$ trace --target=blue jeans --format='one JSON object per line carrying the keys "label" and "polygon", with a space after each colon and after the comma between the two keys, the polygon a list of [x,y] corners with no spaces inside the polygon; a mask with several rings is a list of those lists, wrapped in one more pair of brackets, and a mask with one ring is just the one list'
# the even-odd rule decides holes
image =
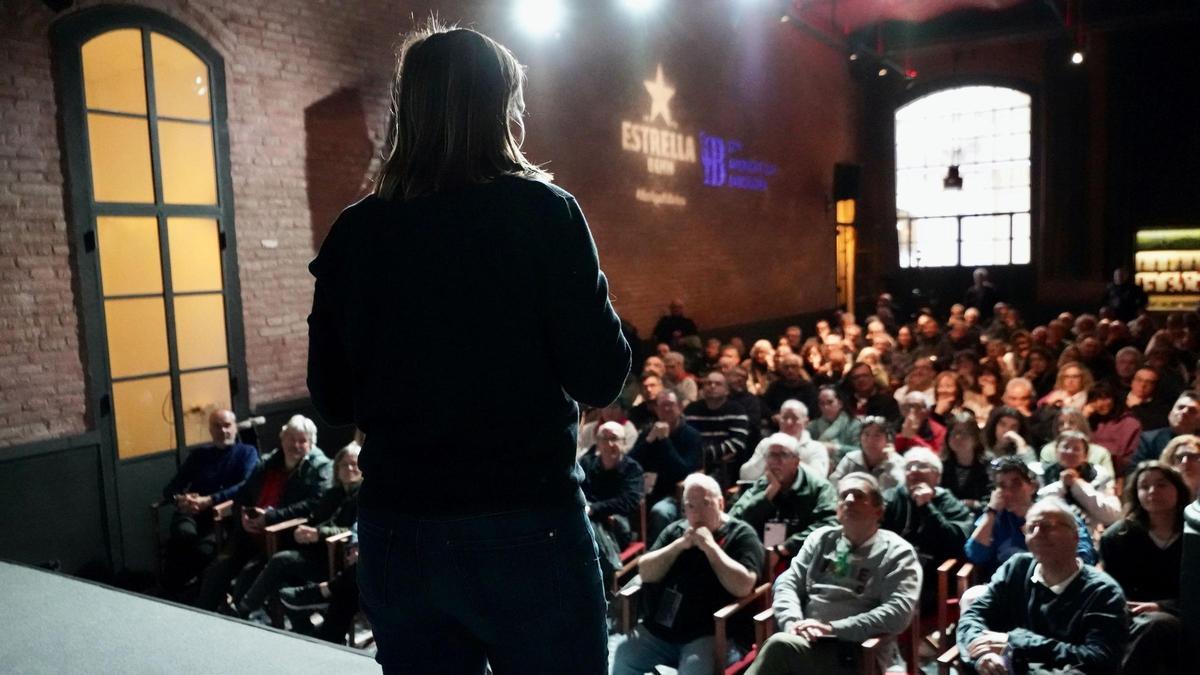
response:
{"label": "blue jeans", "polygon": [[714,651],[715,640],[713,636],[707,636],[682,644],[671,643],[655,636],[639,624],[626,641],[619,644],[615,650],[611,675],[641,675],[654,672],[655,666],[664,665],[677,669],[679,675],[710,675],[715,672]]}
{"label": "blue jeans", "polygon": [[450,518],[406,517],[359,508],[360,556],[358,570],[361,604],[370,621],[378,647],[376,658],[386,673],[435,673],[480,675],[489,663],[495,675],[514,673],[604,674],[607,656],[606,604],[594,535],[581,506],[552,510],[528,510]]}

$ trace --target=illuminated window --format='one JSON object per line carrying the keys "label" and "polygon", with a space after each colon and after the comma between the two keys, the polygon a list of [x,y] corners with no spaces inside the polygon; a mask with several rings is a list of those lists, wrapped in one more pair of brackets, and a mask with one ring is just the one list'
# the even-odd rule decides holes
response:
{"label": "illuminated window", "polygon": [[232,209],[229,203],[228,149],[224,144],[223,63],[213,50],[187,28],[148,10],[107,8],[56,24],[55,44],[61,55],[60,76],[71,95],[63,109],[76,223],[83,246],[81,280],[96,312],[88,318],[88,346],[107,355],[96,373],[105,382],[101,416],[111,415],[118,458],[125,459],[207,442],[207,415],[216,408],[232,408],[243,360],[231,335],[240,333],[240,308],[232,243]]}
{"label": "illuminated window", "polygon": [[[900,267],[922,267],[1026,264],[1030,263],[1031,108],[1029,95],[1013,89],[990,86],[963,86],[926,95],[900,108],[895,114],[897,223]],[[951,165],[958,165],[963,187],[958,190],[945,188],[943,181]]]}

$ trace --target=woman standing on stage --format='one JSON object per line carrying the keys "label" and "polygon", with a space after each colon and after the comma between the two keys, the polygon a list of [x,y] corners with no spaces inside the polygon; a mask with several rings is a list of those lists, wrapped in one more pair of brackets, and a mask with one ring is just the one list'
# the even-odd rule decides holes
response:
{"label": "woman standing on stage", "polygon": [[364,476],[359,498],[360,588],[386,673],[483,673],[485,660],[497,675],[516,672],[603,673],[606,659],[605,601],[594,538],[586,517],[574,452],[579,403],[601,408],[618,396],[629,369],[630,357],[587,224],[577,202],[520,153],[523,69],[508,49],[476,31],[431,25],[410,35],[401,49],[394,87],[389,149],[371,195],[342,212],[309,269],[317,279],[310,328],[308,385],[315,405],[327,423],[356,425],[367,435],[359,462]]}

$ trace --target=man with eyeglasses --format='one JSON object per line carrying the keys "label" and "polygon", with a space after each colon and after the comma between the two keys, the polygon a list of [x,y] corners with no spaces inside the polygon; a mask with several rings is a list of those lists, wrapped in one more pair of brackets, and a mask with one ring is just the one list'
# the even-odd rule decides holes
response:
{"label": "man with eyeglasses", "polygon": [[765,439],[765,471],[734,504],[730,511],[731,516],[745,521],[754,528],[767,547],[776,550],[781,556],[790,556],[800,549],[806,537],[816,528],[835,524],[836,496],[832,485],[822,476],[801,464],[800,443],[795,437],[780,431]]}
{"label": "man with eyeglasses", "polygon": [[1196,434],[1200,429],[1200,393],[1189,389],[1178,396],[1168,415],[1168,426],[1142,432],[1133,460],[1129,465],[1130,471],[1143,461],[1159,459],[1170,440],[1177,436],[1185,434]]}
{"label": "man with eyeglasses", "polygon": [[903,419],[900,430],[895,439],[895,445],[897,452],[903,453],[910,448],[919,446],[928,448],[936,453],[940,452],[945,442],[946,430],[945,426],[930,418],[929,411],[932,399],[920,391],[911,391],[902,399],[900,409]]}
{"label": "man with eyeglasses", "polygon": [[852,398],[854,417],[879,416],[891,421],[899,419],[900,414],[898,401],[886,393],[879,392],[879,385],[870,366],[864,363],[859,363],[852,367],[846,377],[849,382]]}
{"label": "man with eyeglasses", "polygon": [[940,487],[943,465],[939,456],[927,448],[916,447],[904,454],[905,482],[889,494],[885,493],[886,503],[882,524],[883,528],[897,533],[915,547],[923,569],[922,614],[936,609],[936,568],[947,559],[960,556],[972,524],[972,514],[950,491]]}
{"label": "man with eyeglasses", "polygon": [[1016,554],[997,570],[984,592],[962,611],[956,635],[961,658],[982,675],[1004,675],[1029,672],[1118,673],[1129,629],[1123,591],[1114,579],[1077,558],[1078,530],[1072,510],[1060,500],[1051,496],[1030,507],[1023,530],[1030,552]]}
{"label": "man with eyeglasses", "polygon": [[869,473],[849,473],[838,482],[837,525],[817,529],[807,539],[786,570],[775,582],[773,608],[779,631],[764,643],[747,675],[767,675],[791,673],[860,673],[861,641],[882,635],[886,636],[879,650],[879,670],[891,672],[905,667],[893,636],[903,631],[909,623],[920,593],[922,572],[913,546],[894,532],[879,529],[885,503],[876,480]]}
{"label": "man with eyeglasses", "polygon": [[615,648],[612,675],[642,675],[662,665],[676,668],[681,675],[713,672],[714,628],[712,612],[753,592],[765,556],[763,548],[753,529],[747,524],[725,513],[721,488],[711,477],[692,473],[684,482],[683,494],[685,518],[669,525],[639,561],[639,570],[644,586],[645,617],[629,638]]}

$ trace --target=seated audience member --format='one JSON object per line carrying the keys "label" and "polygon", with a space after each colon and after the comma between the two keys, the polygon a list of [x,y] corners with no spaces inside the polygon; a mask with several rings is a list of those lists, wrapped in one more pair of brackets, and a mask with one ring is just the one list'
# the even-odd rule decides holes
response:
{"label": "seated audience member", "polygon": [[579,429],[577,441],[577,458],[588,452],[596,445],[598,428],[602,425],[610,422],[621,425],[626,432],[622,440],[622,450],[627,453],[632,447],[637,435],[636,426],[627,418],[623,409],[617,401],[595,411],[596,418],[582,425]]}
{"label": "seated audience member", "polygon": [[855,417],[876,416],[882,417],[890,421],[898,420],[900,415],[898,400],[882,391],[870,367],[865,364],[856,364],[848,373],[846,379],[849,383],[848,389],[852,403],[850,414]]}
{"label": "seated audience member", "polygon": [[1113,489],[1113,476],[1105,469],[1088,461],[1088,440],[1086,435],[1078,431],[1064,431],[1055,443],[1057,459],[1045,467],[1043,475],[1044,486],[1038,492],[1039,498],[1055,496],[1079,510],[1091,528],[1110,525],[1120,517],[1120,503]]}
{"label": "seated audience member", "polygon": [[684,315],[684,306],[681,299],[672,299],[668,307],[668,314],[663,315],[657,322],[653,330],[652,335],[656,343],[664,343],[673,348],[678,340],[687,336],[698,335],[698,329],[694,321]]}
{"label": "seated audience member", "polygon": [[1039,452],[1039,459],[1043,465],[1048,466],[1056,462],[1058,450],[1058,440],[1062,433],[1068,431],[1076,431],[1082,433],[1088,440],[1086,461],[1099,468],[1103,469],[1108,476],[1115,476],[1115,471],[1111,455],[1105,447],[1091,441],[1092,430],[1087,418],[1081,410],[1073,408],[1063,408],[1055,422],[1054,428],[1056,435],[1054,439],[1042,446]]}
{"label": "seated audience member", "polygon": [[615,422],[604,422],[597,434],[597,441],[593,449],[578,460],[585,475],[581,487],[587,502],[587,514],[596,525],[594,529],[600,554],[601,569],[605,580],[605,588],[611,588],[613,579],[620,566],[620,552],[633,541],[631,520],[636,518],[644,490],[643,469],[636,461],[627,457],[623,450],[625,427]]}
{"label": "seated audience member", "polygon": [[[270,558],[244,595],[235,599],[235,607],[239,616],[247,618],[256,610],[262,608],[269,598],[283,587],[297,585],[320,578],[327,570],[326,548],[322,543],[323,539],[348,531],[357,522],[357,493],[362,480],[357,460],[361,450],[358,443],[352,442],[337,452],[333,461],[334,483],[321,497],[308,515],[308,523],[293,530],[290,535],[297,547],[279,551]],[[307,624],[307,617],[298,615],[293,618],[293,626]],[[295,629],[305,633],[311,632],[311,626]]]}
{"label": "seated audience member", "polygon": [[863,472],[874,476],[883,491],[893,489],[903,482],[903,473],[902,460],[892,445],[891,430],[886,420],[880,417],[867,417],[862,419],[862,427],[860,433],[859,448],[844,455],[830,476],[830,482],[836,482],[852,472]]}
{"label": "seated audience member", "polygon": [[717,476],[722,485],[728,486],[734,483],[740,466],[747,459],[749,452],[747,442],[750,435],[750,425],[748,416],[744,410],[729,400],[729,390],[725,374],[712,372],[704,376],[702,398],[685,407],[684,416],[688,423],[701,433],[705,450],[705,471]]}
{"label": "seated audience member", "polygon": [[911,368],[916,358],[916,343],[912,327],[906,324],[898,327],[895,340],[896,344],[892,351],[892,365],[891,374],[894,380],[902,380]]}
{"label": "seated audience member", "polygon": [[1039,406],[1063,408],[1070,407],[1082,410],[1086,403],[1088,390],[1094,382],[1091,373],[1078,362],[1072,361],[1066,363],[1059,368],[1054,389],[1038,401]]}
{"label": "seated audience member", "polygon": [[961,377],[953,370],[941,371],[935,378],[934,383],[935,396],[929,413],[931,419],[945,427],[950,417],[964,410],[964,396],[965,390]]}
{"label": "seated audience member", "polygon": [[1039,399],[1054,390],[1057,374],[1057,369],[1055,365],[1055,356],[1050,350],[1042,346],[1035,346],[1031,348],[1025,364],[1026,369],[1022,374],[1022,378],[1027,380],[1032,388],[1035,395],[1035,399]]}
{"label": "seated audience member", "polygon": [[983,439],[986,450],[995,457],[1013,456],[1029,464],[1039,463],[1038,455],[1026,440],[1025,427],[1026,419],[1019,410],[1008,406],[1001,406],[993,410],[984,428]]}
{"label": "seated audience member", "polygon": [[818,407],[821,414],[809,424],[808,431],[818,441],[826,446],[831,462],[830,466],[834,466],[846,453],[858,448],[861,423],[857,418],[846,411],[844,402],[837,387],[832,385],[825,385],[818,392]]}
{"label": "seated audience member", "polygon": [[[793,436],[779,432],[762,441],[769,447],[765,455],[765,471],[734,504],[729,513],[733,517],[744,521],[755,529],[762,540],[785,556],[795,553],[815,528],[834,523],[836,499],[833,487],[824,476],[804,465],[800,452],[800,442]],[[780,542],[767,540],[768,529],[776,531],[772,524],[782,526],[783,530],[779,535]]]}
{"label": "seated audience member", "polygon": [[938,322],[931,315],[924,314],[917,319],[917,346],[914,353],[918,359],[927,358],[945,368],[953,360],[953,352],[948,343],[944,341]]}
{"label": "seated audience member", "polygon": [[1158,462],[1145,462],[1134,469],[1128,479],[1124,493],[1124,518],[1105,531],[1100,540],[1100,551],[1105,571],[1122,586],[1132,619],[1131,641],[1123,663],[1123,671],[1129,673],[1174,675],[1182,670],[1180,646],[1183,635],[1180,617],[1180,581],[1182,550],[1183,511],[1189,500],[1189,489],[1175,469]]}
{"label": "seated audience member", "polygon": [[740,353],[736,347],[727,344],[722,346],[720,357],[718,359],[718,369],[722,372],[728,372],[728,370],[739,365],[742,359]]}
{"label": "seated audience member", "polygon": [[658,395],[663,389],[662,379],[657,375],[648,372],[642,374],[639,399],[629,411],[629,421],[633,423],[639,434],[649,428],[657,419],[655,405]]}
{"label": "seated audience member", "polygon": [[777,360],[776,367],[779,379],[771,383],[762,397],[766,408],[771,411],[778,411],[785,400],[792,399],[801,400],[809,410],[816,408],[816,390],[813,384],[809,381],[801,359],[798,355],[786,355]]}
{"label": "seated audience member", "polygon": [[829,474],[830,466],[829,455],[824,445],[814,440],[806,428],[808,424],[808,411],[802,402],[793,399],[784,402],[779,417],[780,432],[760,441],[750,458],[740,469],[739,474],[740,480],[753,481],[761,477],[766,469],[767,463],[766,459],[769,448],[768,440],[781,434],[793,438],[797,444],[796,450],[803,465],[817,475],[825,479]]}
{"label": "seated audience member", "polygon": [[172,517],[164,562],[164,586],[169,594],[176,595],[210,563],[215,553],[214,521],[210,514],[212,507],[231,498],[251,473],[258,461],[258,452],[253,446],[236,442],[237,427],[234,412],[227,410],[215,410],[209,416],[209,428],[212,444],[193,449],[176,474],[161,492],[165,500],[174,503],[176,510]]}
{"label": "seated audience member", "polygon": [[1115,374],[1115,365],[1113,357],[1104,350],[1103,343],[1095,336],[1089,335],[1078,340],[1078,345],[1081,357],[1080,362],[1093,376],[1096,381],[1107,380]]}
{"label": "seated audience member", "polygon": [[644,360],[643,371],[657,375],[660,379],[664,377],[666,368],[662,358],[656,355],[651,355]]}
{"label": "seated audience member", "polygon": [[648,552],[639,559],[639,570],[644,586],[644,619],[626,640],[616,647],[611,671],[613,675],[643,675],[661,665],[676,668],[681,675],[713,672],[714,633],[713,612],[753,591],[764,562],[764,550],[752,527],[725,513],[721,487],[710,476],[691,474],[684,482],[685,519],[674,522],[665,529]]}
{"label": "seated audience member", "polygon": [[1185,434],[1173,438],[1164,449],[1161,456],[1161,462],[1179,471],[1191,494],[1186,501],[1200,497],[1200,436]]}
{"label": "seated audience member", "polygon": [[346,548],[345,566],[329,581],[316,582],[280,589],[279,594],[281,603],[292,617],[303,616],[306,620],[313,611],[321,611],[323,620],[314,635],[319,639],[343,645],[359,608],[356,562],[358,557],[357,536],[357,522],[352,527],[353,534]]}
{"label": "seated audience member", "polygon": [[667,389],[659,394],[656,403],[658,421],[640,435],[629,455],[648,474],[654,474],[648,501],[652,506],[648,516],[646,543],[653,543],[665,526],[679,517],[679,505],[675,497],[676,485],[691,473],[703,468],[703,441],[700,432],[684,421],[676,393]]}
{"label": "seated audience member", "polygon": [[995,573],[983,593],[962,611],[957,631],[957,641],[962,659],[982,675],[1045,672],[1117,673],[1127,636],[1128,623],[1122,589],[1110,576],[1082,562],[1077,555],[1079,533],[1069,507],[1056,498],[1049,498],[1033,505],[1023,526],[1030,552],[1013,554]]}
{"label": "seated audience member", "polygon": [[999,405],[1003,405],[1001,392],[1005,379],[994,366],[987,364],[982,365],[974,386],[966,392],[965,407],[975,413],[978,421],[982,424],[986,420],[992,409]]}
{"label": "seated audience member", "polygon": [[1180,394],[1168,414],[1168,427],[1143,432],[1139,440],[1139,444],[1132,463],[1133,467],[1142,461],[1158,459],[1169,441],[1176,436],[1200,432],[1200,393],[1188,390]]}
{"label": "seated audience member", "polygon": [[1159,375],[1154,369],[1142,367],[1135,372],[1130,383],[1129,390],[1125,397],[1125,403],[1129,410],[1141,423],[1143,431],[1150,431],[1168,426],[1168,415],[1171,409],[1171,403],[1161,396],[1158,390]]}
{"label": "seated audience member", "polygon": [[1141,352],[1134,346],[1123,346],[1115,351],[1114,362],[1114,372],[1109,381],[1113,386],[1119,390],[1129,391],[1132,386],[1132,380],[1138,370],[1142,367],[1143,359]]}
{"label": "seated audience member", "polygon": [[903,403],[907,394],[911,392],[919,392],[924,393],[929,401],[934,400],[935,395],[934,386],[935,368],[931,359],[927,357],[920,357],[915,359],[911,368],[905,379],[905,384],[896,390],[893,396],[898,405]]}
{"label": "seated audience member", "polygon": [[767,422],[768,412],[765,408],[761,398],[748,392],[746,388],[746,370],[739,366],[735,366],[727,371],[724,370],[729,389],[729,400],[741,408],[747,415],[749,423],[749,435],[747,439],[747,447],[754,447],[760,440],[764,426]]}
{"label": "seated audience member", "polygon": [[916,606],[922,582],[921,567],[912,545],[896,534],[879,528],[884,506],[879,486],[870,475],[854,472],[837,482],[837,525],[820,528],[810,535],[787,569],[775,582],[773,608],[779,630],[762,645],[748,675],[765,675],[795,673],[860,673],[861,640],[883,635],[888,636],[878,653],[880,670],[903,672],[904,663],[893,637],[908,626]]}
{"label": "seated audience member", "polygon": [[942,452],[943,470],[940,485],[948,490],[970,510],[977,513],[987,501],[989,494],[989,482],[987,457],[982,442],[981,432],[973,415],[967,411],[952,418],[947,435],[947,441]]}
{"label": "seated audience member", "polygon": [[740,366],[747,371],[747,391],[751,394],[757,396],[764,395],[771,382],[776,379],[775,370],[775,351],[771,344],[768,340],[757,340],[751,347],[749,358]]}
{"label": "seated audience member", "polygon": [[704,343],[704,348],[697,372],[706,372],[710,370],[720,369],[720,357],[722,344],[719,338],[708,338]]}
{"label": "seated audience member", "polygon": [[901,453],[914,446],[928,447],[936,453],[941,451],[945,438],[946,430],[944,426],[932,419],[929,413],[930,400],[923,392],[915,391],[907,394],[901,402],[902,424],[895,440],[896,450]]}
{"label": "seated audience member", "polygon": [[881,527],[898,534],[915,547],[923,572],[921,599],[922,614],[926,614],[936,610],[937,594],[937,567],[947,559],[960,557],[973,521],[971,513],[951,492],[939,486],[943,469],[942,460],[928,448],[916,447],[904,453],[905,483],[889,493],[885,493],[886,503]]}
{"label": "seated audience member", "polygon": [[685,370],[685,359],[682,353],[672,351],[667,353],[663,358],[664,368],[663,383],[664,387],[675,391],[685,407],[690,403],[698,399],[698,388],[695,376]]}
{"label": "seated audience member", "polygon": [[234,496],[238,518],[222,551],[204,572],[197,604],[201,609],[236,611],[231,605],[224,604],[229,583],[237,577],[233,595],[239,599],[254,579],[262,562],[260,541],[266,526],[286,520],[308,515],[332,482],[333,463],[316,444],[317,430],[314,422],[301,415],[294,415],[283,427],[280,434],[280,448],[261,458],[250,476]]}
{"label": "seated audience member", "polygon": [[1123,399],[1108,381],[1100,381],[1088,391],[1087,422],[1092,430],[1090,441],[1107,449],[1111,458],[1115,475],[1124,475],[1136,449],[1142,430],[1141,423],[1127,410]]}

